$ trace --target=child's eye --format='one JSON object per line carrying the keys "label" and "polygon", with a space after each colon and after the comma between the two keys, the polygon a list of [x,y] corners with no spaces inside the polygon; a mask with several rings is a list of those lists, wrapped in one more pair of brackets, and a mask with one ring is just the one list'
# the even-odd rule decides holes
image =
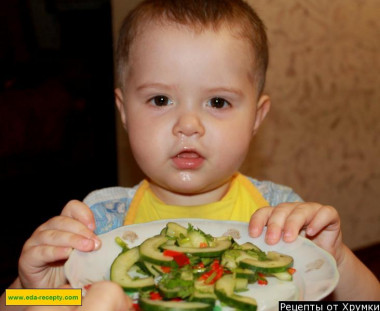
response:
{"label": "child's eye", "polygon": [[222,98],[218,97],[213,97],[215,98],[210,99],[207,104],[211,107],[214,108],[218,109],[227,108],[231,106],[231,104],[226,100]]}
{"label": "child's eye", "polygon": [[172,102],[168,97],[161,95],[153,97],[153,98],[149,101],[152,105],[160,107],[162,106],[166,106],[172,104]]}

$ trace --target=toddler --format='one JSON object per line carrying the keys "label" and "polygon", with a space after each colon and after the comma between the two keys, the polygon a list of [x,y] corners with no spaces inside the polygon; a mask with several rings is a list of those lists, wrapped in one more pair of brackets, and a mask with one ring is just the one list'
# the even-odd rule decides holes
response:
{"label": "toddler", "polygon": [[92,192],[83,202],[72,201],[67,204],[60,215],[42,224],[25,244],[20,258],[18,278],[11,287],[37,288],[42,287],[59,287],[66,283],[62,267],[73,248],[85,251],[97,249],[100,243],[96,235],[124,225],[171,218],[204,218],[216,220],[233,220],[249,222],[249,234],[255,238],[262,233],[263,227],[267,225],[266,240],[267,244],[276,244],[282,237],[287,243],[295,240],[301,230],[305,229],[308,237],[335,257],[340,273],[340,281],[331,298],[342,300],[380,300],[379,283],[375,276],[364,266],[342,242],[339,216],[334,208],[316,203],[306,203],[289,188],[269,182],[255,180],[238,172],[247,153],[251,139],[256,134],[270,107],[270,98],[263,93],[268,62],[268,46],[264,25],[251,7],[241,0],[146,0],[128,15],[121,29],[116,56],[117,81],[116,102],[136,160],[147,178],[134,188],[115,187]]}

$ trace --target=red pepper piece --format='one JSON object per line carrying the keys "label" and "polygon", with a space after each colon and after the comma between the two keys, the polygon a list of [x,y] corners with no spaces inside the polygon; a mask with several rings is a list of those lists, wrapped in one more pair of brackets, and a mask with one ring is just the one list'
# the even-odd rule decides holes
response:
{"label": "red pepper piece", "polygon": [[261,285],[267,285],[268,283],[268,282],[264,274],[262,273],[258,273],[258,284]]}
{"label": "red pepper piece", "polygon": [[294,268],[290,268],[287,270],[289,274],[293,275],[296,271],[296,269]]}
{"label": "red pepper piece", "polygon": [[211,276],[214,271],[213,270],[209,270],[211,271],[206,272],[199,277],[199,280],[205,280],[209,277]]}
{"label": "red pepper piece", "polygon": [[163,253],[164,256],[174,257],[176,256],[183,255],[183,253],[172,250],[164,250]]}
{"label": "red pepper piece", "polygon": [[163,299],[161,295],[159,294],[161,293],[155,292],[150,292],[150,299],[153,300],[161,300]]}
{"label": "red pepper piece", "polygon": [[219,267],[220,269],[220,264],[219,260],[215,259],[211,265],[211,269],[214,270],[218,269]]}
{"label": "red pepper piece", "polygon": [[171,267],[163,266],[161,266],[161,270],[165,273],[169,273],[171,271]]}
{"label": "red pepper piece", "polygon": [[223,276],[224,272],[225,271],[221,268],[218,269],[213,272],[214,274],[211,280],[207,279],[205,282],[205,284],[213,284]]}
{"label": "red pepper piece", "polygon": [[165,255],[163,256],[168,256],[173,257],[174,260],[178,265],[180,267],[190,264],[190,261],[188,257],[183,253],[171,250],[164,250],[163,254]]}
{"label": "red pepper piece", "polygon": [[265,279],[258,279],[258,284],[261,285],[267,285],[268,283],[269,282]]}
{"label": "red pepper piece", "polygon": [[199,280],[204,280],[204,283],[207,284],[213,284],[224,275],[224,269],[222,265],[221,267],[219,260],[215,259],[211,265],[211,270],[205,273],[200,276]]}
{"label": "red pepper piece", "polygon": [[186,265],[190,264],[190,260],[189,259],[185,254],[183,254],[173,257],[176,262],[180,268],[181,267],[182,267]]}

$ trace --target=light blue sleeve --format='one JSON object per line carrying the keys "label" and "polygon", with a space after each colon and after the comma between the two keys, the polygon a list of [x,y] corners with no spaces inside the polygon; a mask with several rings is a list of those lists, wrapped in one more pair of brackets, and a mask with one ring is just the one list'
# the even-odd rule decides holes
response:
{"label": "light blue sleeve", "polygon": [[258,189],[271,206],[275,206],[281,203],[290,202],[303,202],[302,198],[297,194],[289,187],[268,181],[259,181],[250,177],[248,178]]}
{"label": "light blue sleeve", "polygon": [[116,187],[112,187],[110,188],[106,188],[94,191],[87,195],[84,201],[90,208],[93,212],[96,224],[95,234],[101,234],[110,231],[123,225],[125,217],[131,202],[136,192],[136,187],[132,188]]}

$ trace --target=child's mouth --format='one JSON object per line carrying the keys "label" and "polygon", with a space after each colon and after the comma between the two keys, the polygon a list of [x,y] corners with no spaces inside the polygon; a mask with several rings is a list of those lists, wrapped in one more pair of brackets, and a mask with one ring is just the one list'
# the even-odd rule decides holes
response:
{"label": "child's mouth", "polygon": [[199,168],[202,164],[204,160],[204,158],[198,153],[194,151],[184,151],[179,153],[175,156],[172,159],[174,163],[177,168],[182,170],[185,169],[195,169]]}

